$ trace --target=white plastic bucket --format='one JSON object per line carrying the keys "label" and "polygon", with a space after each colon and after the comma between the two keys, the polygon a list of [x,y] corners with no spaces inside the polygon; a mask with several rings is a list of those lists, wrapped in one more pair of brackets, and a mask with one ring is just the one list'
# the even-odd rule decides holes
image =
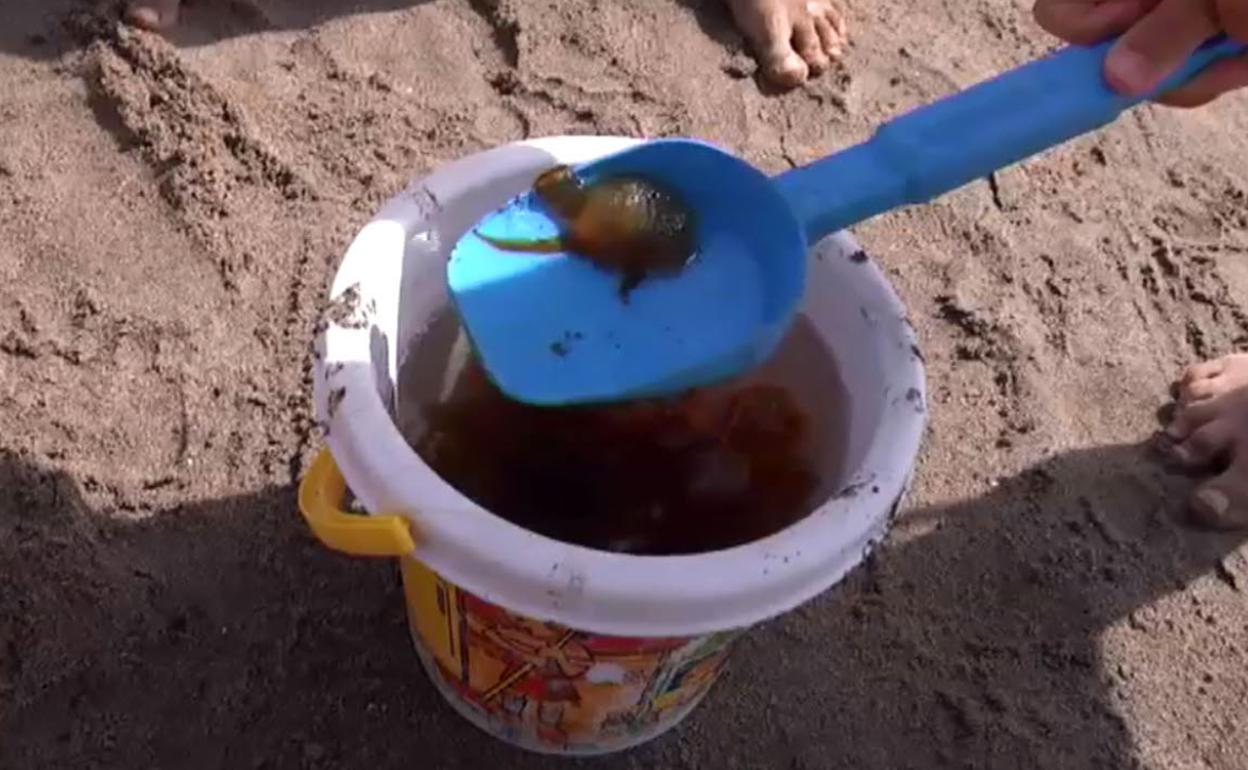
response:
{"label": "white plastic bucket", "polygon": [[[908,486],[926,420],[923,364],[903,307],[883,275],[847,233],[828,238],[811,250],[804,312],[837,362],[852,406],[846,451],[848,478],[814,512],[781,532],[739,547],[696,555],[659,557],[616,554],[563,543],[518,527],[474,504],[434,473],[405,442],[394,421],[396,378],[409,345],[447,305],[444,263],[457,238],[481,216],[530,186],[537,174],[555,164],[584,162],[628,147],[636,140],[612,137],[554,137],[507,145],[446,165],[391,199],[350,245],[336,276],[316,343],[315,407],[329,450],[316,460],[300,487],[300,503],[311,527],[327,546],[352,554],[400,557],[413,637],[423,665],[454,708],[491,734],[526,748],[552,753],[587,754],[618,750],[649,740],[679,722],[705,694],[722,669],[729,643],[739,632],[811,599],[839,581],[883,535]],[[345,484],[371,514],[364,518],[341,511]]]}

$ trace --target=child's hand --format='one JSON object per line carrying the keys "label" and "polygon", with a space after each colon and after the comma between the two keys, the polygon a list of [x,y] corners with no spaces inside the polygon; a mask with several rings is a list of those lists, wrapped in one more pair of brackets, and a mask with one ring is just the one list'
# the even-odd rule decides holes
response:
{"label": "child's hand", "polygon": [[[1138,95],[1152,90],[1171,73],[1204,41],[1222,32],[1239,41],[1248,42],[1248,0],[1036,0],[1034,12],[1038,23],[1049,32],[1073,44],[1090,45],[1122,33],[1106,59],[1105,74],[1111,86],[1123,93]],[[1216,62],[1185,87],[1165,94],[1159,101],[1175,106],[1192,107],[1204,104],[1229,91],[1248,85],[1248,56]]]}

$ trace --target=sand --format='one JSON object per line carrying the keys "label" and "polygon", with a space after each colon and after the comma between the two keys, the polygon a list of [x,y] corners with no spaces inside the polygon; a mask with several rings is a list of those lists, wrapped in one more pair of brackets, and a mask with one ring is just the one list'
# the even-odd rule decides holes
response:
{"label": "sand", "polygon": [[[318,445],[309,414],[307,373],[313,316],[344,246],[377,205],[413,176],[460,155],[525,136],[569,132],[702,135],[775,172],[863,138],[878,120],[1046,50],[1023,2],[855,3],[850,67],[783,96],[766,92],[716,0],[494,2],[373,0],[196,0],[171,42],[121,29],[80,1],[0,3],[0,550],[0,768],[538,768],[554,764],[487,740],[447,709],[417,669],[392,564],[333,556],[313,540],[295,511],[293,485]],[[1189,480],[1164,474],[1140,447],[1180,365],[1248,345],[1248,97],[1190,114],[1145,108],[1114,126],[922,208],[883,217],[856,230],[907,300],[930,366],[931,424],[916,488],[894,532],[875,557],[825,598],[753,632],[736,652],[732,672],[682,730],[643,749],[593,764],[605,768],[1241,768],[1248,753],[1248,555],[1243,536],[1196,532],[1182,522]]]}

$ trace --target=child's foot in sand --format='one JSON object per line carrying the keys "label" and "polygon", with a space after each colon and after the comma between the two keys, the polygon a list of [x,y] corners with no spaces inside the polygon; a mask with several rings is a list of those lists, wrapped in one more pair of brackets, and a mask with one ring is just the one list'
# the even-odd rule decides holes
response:
{"label": "child's foot in sand", "polygon": [[756,59],[768,81],[783,87],[794,87],[828,69],[832,62],[841,58],[847,39],[847,30],[844,16],[831,0],[727,0],[740,30],[752,45]]}
{"label": "child's foot in sand", "polygon": [[177,20],[181,0],[131,0],[126,6],[125,17],[128,22],[140,28],[151,30],[164,30],[173,26]]}
{"label": "child's foot in sand", "polygon": [[[794,87],[828,69],[832,62],[841,58],[848,38],[844,16],[831,0],[726,0],[741,31],[750,42],[763,73],[770,82],[783,87]],[[129,0],[125,12],[126,21],[138,27],[150,30],[167,30],[177,22],[181,0]]]}
{"label": "child's foot in sand", "polygon": [[1200,471],[1221,470],[1196,490],[1191,501],[1192,514],[1200,523],[1223,529],[1248,528],[1248,354],[1236,354],[1190,366],[1175,385],[1177,409],[1165,432],[1164,446],[1173,460],[1189,470]]}

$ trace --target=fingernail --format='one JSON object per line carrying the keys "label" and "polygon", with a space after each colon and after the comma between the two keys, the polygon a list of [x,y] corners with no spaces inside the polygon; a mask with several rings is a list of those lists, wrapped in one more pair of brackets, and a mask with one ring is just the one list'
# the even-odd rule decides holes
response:
{"label": "fingernail", "polygon": [[1229,507],[1230,500],[1224,493],[1219,490],[1211,488],[1201,490],[1197,493],[1196,497],[1199,502],[1211,512],[1218,516],[1224,515]]}
{"label": "fingernail", "polygon": [[1116,90],[1131,95],[1138,95],[1146,93],[1156,86],[1157,75],[1152,64],[1147,57],[1132,49],[1116,45],[1107,56],[1105,66],[1106,79]]}

